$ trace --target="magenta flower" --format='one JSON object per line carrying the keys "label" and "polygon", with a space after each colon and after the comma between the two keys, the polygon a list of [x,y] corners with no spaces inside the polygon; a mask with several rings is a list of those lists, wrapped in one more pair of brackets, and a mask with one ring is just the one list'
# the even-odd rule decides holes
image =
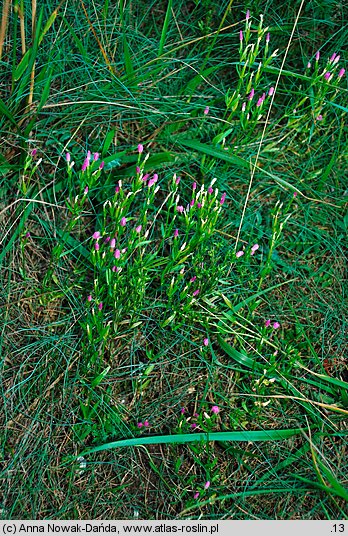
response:
{"label": "magenta flower", "polygon": [[326,72],[324,75],[325,80],[329,80],[331,76],[331,73],[330,72]]}
{"label": "magenta flower", "polygon": [[93,239],[98,240],[96,239],[100,238],[101,234],[99,231],[96,231],[92,236]]}
{"label": "magenta flower", "polygon": [[320,53],[318,50],[315,56],[315,60],[318,62],[320,57]]}
{"label": "magenta flower", "polygon": [[138,428],[142,428],[143,424],[142,422],[138,422],[137,425]]}
{"label": "magenta flower", "polygon": [[99,311],[101,311],[103,307],[103,303],[101,301],[98,306]]}
{"label": "magenta flower", "polygon": [[110,248],[113,249],[114,249],[116,245],[116,241],[115,238],[112,238],[110,242]]}
{"label": "magenta flower", "polygon": [[193,276],[190,280],[191,283],[195,281],[196,280],[196,276]]}
{"label": "magenta flower", "polygon": [[274,324],[273,322],[273,327],[274,329],[278,329],[280,327],[280,323],[279,322],[275,322]]}
{"label": "magenta flower", "polygon": [[210,110],[209,106],[206,106],[204,110],[204,114],[207,115],[209,114],[209,110]]}
{"label": "magenta flower", "polygon": [[135,230],[136,230],[137,233],[140,233],[142,229],[142,226],[140,225],[138,226],[137,226]]}
{"label": "magenta flower", "polygon": [[196,423],[192,423],[191,426],[192,429],[194,429],[198,426],[197,425]]}
{"label": "magenta flower", "polygon": [[195,412],[193,415],[196,419],[197,418],[199,417],[199,414]]}
{"label": "magenta flower", "polygon": [[345,73],[345,69],[343,68],[339,71],[338,76],[338,78],[342,78],[343,77]]}
{"label": "magenta flower", "polygon": [[248,96],[248,100],[251,101],[253,99],[255,92],[254,88],[252,88]]}
{"label": "magenta flower", "polygon": [[244,251],[241,250],[236,253],[236,257],[238,258],[244,255]]}
{"label": "magenta flower", "polygon": [[179,213],[182,213],[184,211],[184,207],[182,206],[177,206],[176,208]]}
{"label": "magenta flower", "polygon": [[114,257],[117,259],[121,258],[120,257],[120,253],[121,253],[119,249],[116,249],[114,253]]}
{"label": "magenta flower", "polygon": [[99,166],[99,170],[102,170],[104,167],[105,163],[106,162],[102,161]]}
{"label": "magenta flower", "polygon": [[265,326],[266,328],[270,326],[271,322],[271,320],[269,319],[265,321]]}
{"label": "magenta flower", "polygon": [[192,189],[195,191],[197,187],[197,183],[195,181],[192,185]]}
{"label": "magenta flower", "polygon": [[178,229],[175,229],[174,234],[174,238],[178,237],[179,233]]}
{"label": "magenta flower", "polygon": [[144,182],[149,178],[150,174],[146,173],[148,174],[145,174],[142,178],[142,179]]}
{"label": "magenta flower", "polygon": [[118,268],[115,264],[112,268],[113,273],[114,272],[117,272],[121,269],[119,268]]}
{"label": "magenta flower", "polygon": [[239,39],[241,43],[243,40],[243,32],[241,29],[239,33]]}
{"label": "magenta flower", "polygon": [[190,203],[190,206],[193,207],[195,203],[195,199],[192,199]]}
{"label": "magenta flower", "polygon": [[87,298],[88,302],[91,302],[92,300],[92,295],[88,295]]}
{"label": "magenta flower", "polygon": [[204,346],[208,346],[209,344],[209,339],[208,338],[204,338],[203,342]]}
{"label": "magenta flower", "polygon": [[139,174],[141,173],[141,170],[139,166],[136,166],[136,173]]}
{"label": "magenta flower", "polygon": [[297,192],[294,192],[294,197],[297,197]]}
{"label": "magenta flower", "polygon": [[199,294],[200,290],[198,289],[193,292],[193,296],[197,296]]}
{"label": "magenta flower", "polygon": [[97,251],[99,251],[100,247],[99,243],[97,241],[94,245],[94,249]]}
{"label": "magenta flower", "polygon": [[66,153],[66,161],[69,163],[71,161],[71,157],[70,153]]}
{"label": "magenta flower", "polygon": [[182,415],[185,414],[186,411],[184,407],[183,406],[180,410],[180,412]]}
{"label": "magenta flower", "polygon": [[223,193],[223,194],[220,200],[220,205],[223,205],[226,197],[226,193]]}
{"label": "magenta flower", "polygon": [[263,101],[262,97],[260,97],[257,102],[256,105],[258,107],[260,107],[262,105]]}
{"label": "magenta flower", "polygon": [[273,95],[274,91],[274,87],[271,87],[268,92],[268,95],[271,96]]}
{"label": "magenta flower", "polygon": [[259,245],[257,244],[256,244],[252,246],[251,250],[255,252],[255,251],[259,249]]}
{"label": "magenta flower", "polygon": [[213,405],[215,406],[212,406],[211,410],[213,414],[218,414],[220,410],[218,406],[217,405]]}
{"label": "magenta flower", "polygon": [[120,189],[119,185],[118,187],[117,185],[115,188],[115,194],[119,193]]}
{"label": "magenta flower", "polygon": [[208,193],[211,194],[213,193],[213,188],[210,186],[208,189]]}
{"label": "magenta flower", "polygon": [[204,488],[207,489],[210,487],[210,481],[208,481],[204,484]]}
{"label": "magenta flower", "polygon": [[94,152],[93,160],[96,161],[99,159],[99,154],[97,151],[95,154]]}
{"label": "magenta flower", "polygon": [[25,238],[29,238],[30,236],[30,232],[28,232],[25,234]]}
{"label": "magenta flower", "polygon": [[34,157],[35,157],[35,156],[37,153],[37,149],[33,149],[31,153],[31,156]]}
{"label": "magenta flower", "polygon": [[106,244],[110,241],[111,237],[109,236],[105,238],[104,243]]}
{"label": "magenta flower", "polygon": [[81,169],[82,169],[83,173],[86,170],[89,165],[89,159],[87,158],[85,158],[84,162]]}
{"label": "magenta flower", "polygon": [[143,424],[145,427],[149,427],[149,421],[147,420],[145,420]]}
{"label": "magenta flower", "polygon": [[197,205],[197,206],[199,210],[202,206],[202,204],[198,202]]}
{"label": "magenta flower", "polygon": [[177,186],[180,182],[181,178],[179,177],[178,176],[175,182],[176,182],[176,184]]}
{"label": "magenta flower", "polygon": [[194,496],[193,497],[195,500],[199,498],[200,493],[199,492],[195,492]]}
{"label": "magenta flower", "polygon": [[270,33],[268,32],[266,36],[266,43],[269,43],[270,41]]}
{"label": "magenta flower", "polygon": [[316,118],[318,122],[319,121],[322,121],[323,117],[320,113]]}
{"label": "magenta flower", "polygon": [[125,227],[127,222],[125,217],[122,217],[120,221],[120,225],[124,227],[124,225]]}
{"label": "magenta flower", "polygon": [[87,195],[89,190],[88,186],[86,186],[84,190],[84,195]]}
{"label": "magenta flower", "polygon": [[336,53],[332,53],[334,54],[330,57],[329,61],[330,63],[334,62],[335,59],[337,54]]}
{"label": "magenta flower", "polygon": [[138,152],[140,155],[143,151],[143,149],[144,149],[142,144],[139,144],[138,147]]}
{"label": "magenta flower", "polygon": [[250,12],[251,11],[247,10],[246,15],[246,21],[248,21],[250,17]]}

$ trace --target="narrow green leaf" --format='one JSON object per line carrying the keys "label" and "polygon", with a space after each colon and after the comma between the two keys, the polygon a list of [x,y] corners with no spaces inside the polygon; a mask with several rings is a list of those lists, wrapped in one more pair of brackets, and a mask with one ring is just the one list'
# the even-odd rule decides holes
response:
{"label": "narrow green leaf", "polygon": [[185,140],[180,139],[179,143],[185,146],[202,153],[206,154],[215,158],[223,160],[230,163],[246,169],[250,169],[250,163],[246,160],[238,156],[230,154],[229,152],[200,142],[197,140],[183,139]]}
{"label": "narrow green leaf", "polygon": [[218,334],[217,338],[221,348],[225,351],[225,353],[231,357],[237,362],[241,365],[249,368],[254,369],[261,366],[253,359],[243,354],[235,349],[229,344]]}
{"label": "narrow green leaf", "polygon": [[163,52],[166,39],[167,32],[171,15],[172,4],[172,0],[168,0],[168,4],[165,18],[161,34],[161,37],[159,47],[158,55],[161,56]]}
{"label": "narrow green leaf", "polygon": [[21,77],[27,68],[29,63],[30,56],[32,52],[32,48],[29,48],[24,55],[15,70],[13,74],[13,77],[14,81],[18,81]]}

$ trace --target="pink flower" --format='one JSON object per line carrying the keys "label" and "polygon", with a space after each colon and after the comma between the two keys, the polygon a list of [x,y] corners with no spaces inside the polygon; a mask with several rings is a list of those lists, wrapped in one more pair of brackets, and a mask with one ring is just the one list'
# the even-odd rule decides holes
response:
{"label": "pink flower", "polygon": [[101,301],[98,306],[99,311],[101,311],[103,307],[103,303]]}
{"label": "pink flower", "polygon": [[250,12],[251,11],[247,10],[246,15],[246,21],[248,21],[250,17]]}
{"label": "pink flower", "polygon": [[208,481],[204,484],[204,488],[207,489],[210,487],[210,481]]}
{"label": "pink flower", "polygon": [[322,121],[323,117],[320,113],[316,118],[318,122],[319,121]]}
{"label": "pink flower", "polygon": [[194,413],[193,415],[196,419],[197,417],[198,419],[199,415],[198,413]]}
{"label": "pink flower", "polygon": [[319,61],[320,56],[320,52],[318,50],[315,56],[315,60],[318,61]]}
{"label": "pink flower", "polygon": [[199,294],[200,290],[198,289],[193,292],[193,296],[197,296]]}
{"label": "pink flower", "polygon": [[208,189],[208,193],[211,194],[213,193],[213,188],[210,186]]}
{"label": "pink flower", "polygon": [[253,99],[255,92],[254,88],[252,88],[247,98],[248,98],[249,102],[250,101]]}
{"label": "pink flower", "polygon": [[209,108],[210,110],[209,106],[206,106],[204,110],[204,114],[207,115],[209,114]]}
{"label": "pink flower", "polygon": [[84,190],[84,195],[87,195],[89,190],[88,186],[86,186]]}
{"label": "pink flower", "polygon": [[176,184],[177,186],[180,182],[181,178],[179,177],[178,176],[175,182],[176,182]]}
{"label": "pink flower", "polygon": [[141,173],[141,170],[139,166],[136,166],[136,173],[139,174]]}
{"label": "pink flower", "polygon": [[262,105],[263,101],[262,97],[260,97],[257,102],[256,105],[258,107],[260,107]]}
{"label": "pink flower", "polygon": [[197,186],[197,184],[195,181],[192,185],[192,189],[195,190],[196,190]]}
{"label": "pink flower", "polygon": [[334,62],[335,59],[337,54],[335,53],[333,53],[333,54],[329,60],[330,63]]}
{"label": "pink flower", "polygon": [[96,161],[99,159],[99,154],[97,151],[95,154],[94,152],[93,160]]}
{"label": "pink flower", "polygon": [[148,187],[150,187],[154,185],[156,183],[158,176],[155,174],[153,178],[150,179],[148,183]]}
{"label": "pink flower", "polygon": [[140,233],[142,229],[142,226],[140,225],[138,226],[137,226],[135,230],[136,230],[137,233]]}
{"label": "pink flower", "polygon": [[99,251],[100,247],[97,241],[94,245],[94,249],[97,251]]}
{"label": "pink flower", "polygon": [[184,407],[183,406],[180,410],[180,412],[182,415],[185,414],[186,411]]}
{"label": "pink flower", "polygon": [[311,64],[309,61],[307,64],[307,69],[310,69],[311,68]]}
{"label": "pink flower", "polygon": [[114,249],[116,245],[116,241],[115,238],[112,238],[110,242],[110,248],[113,249]]}
{"label": "pink flower", "polygon": [[66,161],[69,163],[71,161],[71,157],[70,153],[66,153]]}
{"label": "pink flower", "polygon": [[89,162],[91,158],[91,152],[92,151],[88,150],[87,155],[87,157],[86,157],[88,160]]}
{"label": "pink flower", "polygon": [[325,80],[329,80],[331,76],[331,73],[330,72],[326,72],[324,75]]}
{"label": "pink flower", "polygon": [[244,255],[244,251],[241,250],[236,253],[236,257],[238,258]]}
{"label": "pink flower", "polygon": [[198,202],[197,205],[197,206],[199,210],[202,206],[202,204]]}
{"label": "pink flower", "polygon": [[174,238],[178,237],[179,233],[178,229],[175,229],[174,234]]}
{"label": "pink flower", "polygon": [[88,302],[91,302],[92,300],[92,295],[88,295],[87,298]]}
{"label": "pink flower", "polygon": [[239,33],[239,39],[241,43],[243,40],[243,33],[241,29]]}
{"label": "pink flower", "polygon": [[142,178],[142,179],[144,182],[149,178],[150,174],[146,173],[148,174],[145,174]]}
{"label": "pink flower", "polygon": [[105,238],[104,243],[106,244],[110,241],[111,237],[109,236]]}
{"label": "pink flower", "polygon": [[115,188],[115,194],[119,193],[120,189],[119,185],[118,187],[117,185]]}
{"label": "pink flower", "polygon": [[124,227],[124,225],[125,227],[127,222],[125,217],[121,217],[123,218],[120,220],[120,225]]}
{"label": "pink flower", "polygon": [[120,268],[118,268],[115,264],[112,268],[112,271],[115,272],[119,272]]}
{"label": "pink flower", "polygon": [[193,207],[195,203],[195,199],[192,199],[190,203],[190,206]]}
{"label": "pink flower", "polygon": [[143,424],[142,422],[138,422],[137,425],[138,428],[142,428]]}
{"label": "pink flower", "polygon": [[246,108],[246,102],[243,102],[242,107],[242,112],[244,112]]}
{"label": "pink flower", "polygon": [[268,95],[271,96],[273,95],[274,91],[274,87],[271,87],[268,92]]}
{"label": "pink flower", "polygon": [[179,213],[182,213],[184,211],[184,207],[182,206],[177,206],[176,208]]}
{"label": "pink flower", "polygon": [[31,153],[31,156],[34,157],[35,157],[35,156],[37,153],[37,149],[33,149]]}
{"label": "pink flower", "polygon": [[138,147],[138,152],[140,155],[143,151],[143,149],[144,149],[142,144],[139,144]]}
{"label": "pink flower", "polygon": [[273,322],[273,327],[274,329],[278,329],[280,327],[280,323],[279,322],[275,322],[274,324]]}
{"label": "pink flower", "polygon": [[343,77],[345,73],[345,69],[343,68],[339,71],[338,76],[338,78],[342,78]]}
{"label": "pink flower", "polygon": [[255,252],[255,251],[259,249],[259,245],[257,244],[256,244],[252,246],[251,250]]}
{"label": "pink flower", "polygon": [[196,280],[196,276],[193,276],[190,280],[191,283],[195,281]]}
{"label": "pink flower", "polygon": [[29,238],[30,236],[30,232],[28,232],[25,234],[25,238]]}
{"label": "pink flower", "polygon": [[119,249],[116,249],[114,253],[114,257],[117,259],[121,258],[120,257],[120,253],[121,253]]}
{"label": "pink flower", "polygon": [[102,161],[99,166],[99,170],[102,170],[104,167],[105,163],[106,162]]}
{"label": "pink flower", "polygon": [[144,424],[145,427],[149,427],[149,421],[147,420],[145,420],[143,424]]}
{"label": "pink flower", "polygon": [[209,339],[207,338],[206,337],[203,341],[204,346],[208,346],[209,344]]}
{"label": "pink flower", "polygon": [[265,326],[266,328],[270,326],[271,322],[271,320],[269,319],[265,321]]}
{"label": "pink flower", "polygon": [[195,492],[194,496],[193,496],[195,500],[199,498],[200,493],[199,492]]}
{"label": "pink flower", "polygon": [[92,236],[93,239],[98,240],[96,239],[100,238],[101,234],[99,231],[96,231]]}
{"label": "pink flower", "polygon": [[89,160],[87,157],[84,161],[84,162],[81,169],[83,170],[81,171],[85,171],[89,165]]}
{"label": "pink flower", "polygon": [[196,423],[192,423],[191,426],[192,429],[194,429],[198,426],[197,425]]}
{"label": "pink flower", "polygon": [[270,41],[270,33],[268,32],[266,36],[266,43],[269,43]]}
{"label": "pink flower", "polygon": [[297,192],[294,192],[294,197],[297,197]]}
{"label": "pink flower", "polygon": [[213,414],[218,414],[220,410],[218,406],[217,405],[213,405],[215,406],[212,406],[211,410]]}
{"label": "pink flower", "polygon": [[220,200],[220,205],[223,205],[225,201],[226,196],[226,192],[225,194],[224,192]]}

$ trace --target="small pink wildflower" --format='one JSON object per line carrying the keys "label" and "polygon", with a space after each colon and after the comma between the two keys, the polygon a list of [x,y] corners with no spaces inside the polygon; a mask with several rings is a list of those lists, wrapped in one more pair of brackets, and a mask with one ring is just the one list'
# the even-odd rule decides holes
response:
{"label": "small pink wildflower", "polygon": [[337,55],[336,53],[332,53],[334,54],[330,57],[329,61],[330,63],[334,62],[335,59]]}
{"label": "small pink wildflower", "polygon": [[241,43],[243,40],[243,32],[241,29],[239,33],[239,39]]}
{"label": "small pink wildflower", "polygon": [[320,51],[317,51],[315,57],[315,59],[318,63],[320,56]]}
{"label": "small pink wildflower", "polygon": [[30,233],[31,232],[27,232],[25,235],[25,238],[29,238],[31,236]]}
{"label": "small pink wildflower", "polygon": [[242,107],[242,112],[244,112],[246,108],[246,102],[243,102]]}
{"label": "small pink wildflower", "polygon": [[119,272],[120,268],[115,265],[112,267],[112,271],[115,272]]}
{"label": "small pink wildflower", "polygon": [[246,21],[248,21],[250,17],[250,12],[251,11],[247,10],[246,15]]}
{"label": "small pink wildflower", "polygon": [[262,97],[260,97],[257,102],[256,105],[258,107],[260,107],[262,105],[263,101]]}
{"label": "small pink wildflower", "polygon": [[94,152],[93,160],[96,161],[99,159],[99,154],[97,151],[95,154]]}
{"label": "small pink wildflower", "polygon": [[192,187],[193,190],[196,190],[197,186],[197,183],[195,182],[193,182]]}
{"label": "small pink wildflower", "polygon": [[331,75],[331,74],[330,72],[326,72],[324,75],[325,80],[329,81],[328,80],[330,79]]}
{"label": "small pink wildflower", "polygon": [[225,194],[224,192],[220,200],[220,205],[223,205],[225,201],[226,196],[226,192]]}
{"label": "small pink wildflower", "polygon": [[344,76],[345,72],[345,69],[343,68],[339,71],[338,75],[338,79],[339,77],[340,79]]}
{"label": "small pink wildflower", "polygon": [[100,247],[98,242],[97,241],[94,245],[94,249],[97,251],[99,251]]}
{"label": "small pink wildflower", "polygon": [[92,295],[88,295],[87,298],[88,302],[91,302],[92,300]]}
{"label": "small pink wildflower", "polygon": [[274,92],[274,87],[273,86],[269,89],[268,94],[270,96],[272,96]]}
{"label": "small pink wildflower", "polygon": [[179,177],[177,177],[175,182],[177,186],[180,182],[181,178]]}
{"label": "small pink wildflower", "polygon": [[117,259],[121,258],[120,257],[120,253],[121,253],[119,249],[116,249],[114,253],[114,257]]}
{"label": "small pink wildflower", "polygon": [[210,481],[207,481],[204,485],[204,489],[208,489],[210,486]]}
{"label": "small pink wildflower", "polygon": [[197,205],[197,206],[199,210],[202,206],[202,204],[198,202]]}
{"label": "small pink wildflower", "polygon": [[236,257],[239,258],[244,255],[244,251],[241,250],[236,253]]}
{"label": "small pink wildflower", "polygon": [[207,115],[209,114],[209,108],[210,110],[209,106],[206,106],[204,110],[204,114]]}
{"label": "small pink wildflower", "polygon": [[193,415],[196,419],[197,418],[199,417],[199,414],[195,412]]}
{"label": "small pink wildflower", "polygon": [[311,64],[309,61],[307,64],[307,69],[310,69],[311,68]]}
{"label": "small pink wildflower", "polygon": [[204,346],[208,346],[209,344],[209,339],[208,338],[204,338],[203,342]]}
{"label": "small pink wildflower", "polygon": [[104,239],[104,243],[106,244],[110,241],[111,237],[109,236]]}
{"label": "small pink wildflower", "polygon": [[258,250],[259,249],[259,245],[257,244],[256,244],[252,246],[251,250],[254,251]]}
{"label": "small pink wildflower", "polygon": [[84,172],[86,170],[89,165],[89,160],[87,157],[84,161],[84,162],[81,169]]}
{"label": "small pink wildflower", "polygon": [[196,501],[199,497],[200,493],[199,492],[195,492],[193,497]]}
{"label": "small pink wildflower", "polygon": [[139,144],[138,147],[138,153],[140,154],[142,153],[144,149],[142,144]]}
{"label": "small pink wildflower", "polygon": [[255,92],[254,88],[252,88],[247,98],[248,98],[249,102],[250,101],[253,99]]}
{"label": "small pink wildflower", "polygon": [[31,156],[34,157],[35,157],[35,156],[37,153],[37,149],[33,149],[31,153]]}
{"label": "small pink wildflower", "polygon": [[142,179],[144,182],[149,178],[150,174],[149,173],[145,174],[142,178]]}
{"label": "small pink wildflower", "polygon": [[143,427],[143,423],[142,422],[138,422],[137,425],[138,428],[142,428]]}
{"label": "small pink wildflower", "polygon": [[266,36],[266,43],[269,43],[270,41],[270,33],[268,32]]}
{"label": "small pink wildflower", "polygon": [[297,192],[294,192],[294,197],[297,197]]}
{"label": "small pink wildflower", "polygon": [[89,190],[88,186],[86,186],[84,190],[84,195],[87,195]]}
{"label": "small pink wildflower", "polygon": [[180,410],[180,412],[182,415],[185,414],[186,411],[184,407],[183,406]]}
{"label": "small pink wildflower", "polygon": [[195,199],[192,199],[190,203],[190,206],[193,207],[195,203]]}
{"label": "small pink wildflower", "polygon": [[273,327],[274,329],[278,329],[280,327],[280,323],[279,322],[275,322],[274,324],[273,322]]}
{"label": "small pink wildflower", "polygon": [[99,231],[96,231],[92,236],[93,239],[98,240],[96,239],[100,238],[101,234]]}
{"label": "small pink wildflower", "polygon": [[102,161],[99,166],[99,170],[102,170],[104,167],[105,163],[106,162]]}
{"label": "small pink wildflower", "polygon": [[116,239],[114,238],[112,238],[110,242],[110,248],[113,249],[115,248],[116,244]]}
{"label": "small pink wildflower", "polygon": [[198,289],[193,292],[193,296],[197,296],[199,294],[200,290]]}
{"label": "small pink wildflower", "polygon": [[137,233],[140,233],[142,229],[142,226],[140,225],[138,226],[137,226],[135,230],[136,230]]}
{"label": "small pink wildflower", "polygon": [[190,280],[191,283],[195,281],[196,280],[196,276],[193,276]]}
{"label": "small pink wildflower", "polygon": [[177,206],[176,208],[179,213],[182,213],[184,211],[184,207],[182,206]]}
{"label": "small pink wildflower", "polygon": [[323,117],[320,113],[316,118],[318,122],[319,121],[322,121]]}
{"label": "small pink wildflower", "polygon": [[178,237],[179,233],[179,230],[177,229],[175,229],[174,234],[174,238]]}
{"label": "small pink wildflower", "polygon": [[213,414],[218,414],[220,410],[218,406],[217,405],[213,405],[215,406],[212,406],[211,410]]}
{"label": "small pink wildflower", "polygon": [[101,311],[103,307],[103,303],[101,301],[98,306],[99,311]]}
{"label": "small pink wildflower", "polygon": [[70,153],[66,153],[66,161],[69,163],[71,161],[71,157]]}
{"label": "small pink wildflower", "polygon": [[88,159],[89,162],[91,158],[91,152],[92,151],[88,150],[86,158]]}
{"label": "small pink wildflower", "polygon": [[270,326],[271,322],[270,318],[269,320],[268,318],[265,322],[265,326],[266,328]]}
{"label": "small pink wildflower", "polygon": [[115,188],[115,194],[118,194],[120,192],[120,188],[121,187],[117,186]]}
{"label": "small pink wildflower", "polygon": [[141,170],[139,166],[136,166],[136,173],[139,174],[141,173]]}
{"label": "small pink wildflower", "polygon": [[124,227],[124,225],[125,227],[127,222],[125,217],[122,217],[120,221],[120,225]]}
{"label": "small pink wildflower", "polygon": [[143,424],[145,427],[149,427],[149,421],[147,420],[145,420]]}
{"label": "small pink wildflower", "polygon": [[194,429],[198,426],[197,425],[196,423],[192,423],[191,426],[192,429]]}
{"label": "small pink wildflower", "polygon": [[208,193],[211,194],[213,193],[213,188],[210,186],[208,189]]}

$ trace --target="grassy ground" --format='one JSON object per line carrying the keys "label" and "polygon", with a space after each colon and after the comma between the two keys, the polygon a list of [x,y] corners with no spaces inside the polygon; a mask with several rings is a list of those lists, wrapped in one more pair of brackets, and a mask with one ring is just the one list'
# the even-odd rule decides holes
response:
{"label": "grassy ground", "polygon": [[0,516],[10,519],[344,519],[347,500],[347,416],[348,412],[346,243],[347,239],[347,96],[346,55],[348,11],[343,2],[305,2],[251,1],[247,4],[222,1],[125,2],[47,1],[33,13],[34,1],[12,2],[5,30],[6,0],[3,4],[1,47],[0,153],[1,309]]}

